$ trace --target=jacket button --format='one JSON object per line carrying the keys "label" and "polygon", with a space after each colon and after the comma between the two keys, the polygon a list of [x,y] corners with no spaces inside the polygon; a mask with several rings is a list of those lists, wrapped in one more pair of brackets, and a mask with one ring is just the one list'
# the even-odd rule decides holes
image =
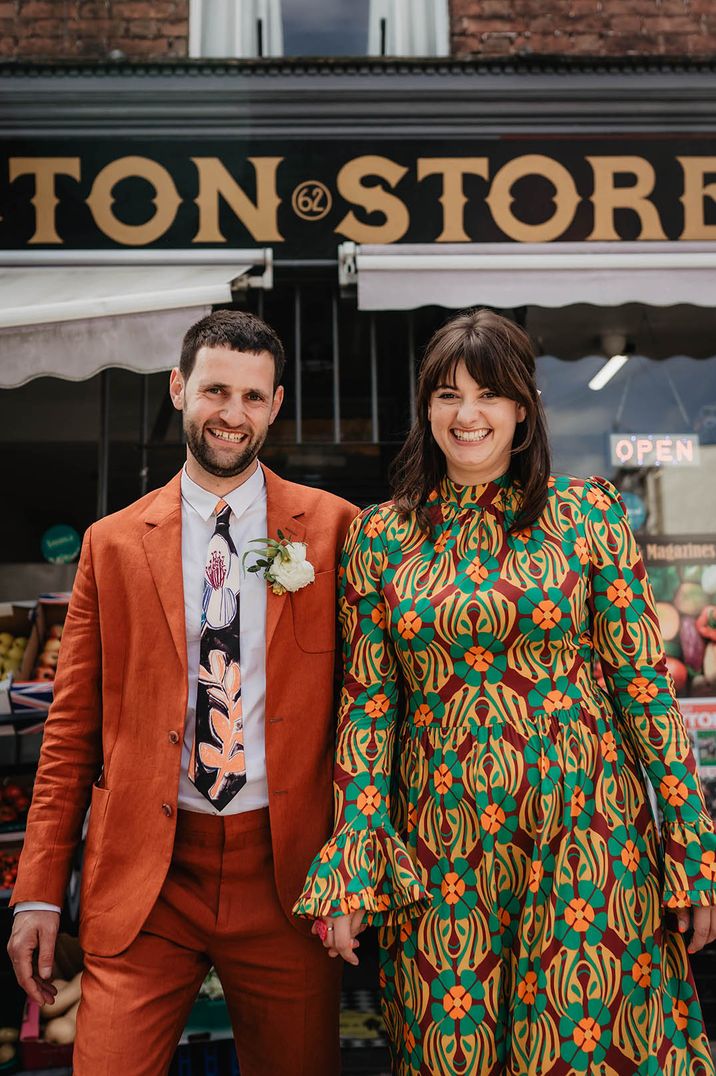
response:
{"label": "jacket button", "polygon": [[168,735],[169,742],[172,744],[177,744],[179,741],[179,735],[177,731],[171,730]]}
{"label": "jacket button", "polygon": [[172,806],[167,803],[162,803],[162,810],[166,817],[171,817],[173,813]]}

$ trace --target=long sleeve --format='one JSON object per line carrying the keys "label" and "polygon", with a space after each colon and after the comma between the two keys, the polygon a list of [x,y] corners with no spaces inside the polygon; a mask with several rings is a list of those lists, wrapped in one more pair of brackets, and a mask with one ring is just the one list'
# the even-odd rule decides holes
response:
{"label": "long sleeve", "polygon": [[589,599],[592,635],[608,687],[631,742],[635,745],[655,793],[663,816],[664,902],[669,907],[716,904],[716,834],[705,803],[689,738],[675,698],[673,683],[667,667],[660,630],[649,581],[618,492],[604,479],[590,479],[584,487],[585,531],[591,562]]}
{"label": "long sleeve", "polygon": [[340,697],[334,779],[335,825],[333,836],[313,860],[302,895],[294,909],[296,914],[313,917],[346,913],[363,907],[373,923],[394,922],[423,911],[430,901],[413,861],[390,820],[390,782],[397,721],[400,672],[389,634],[380,582],[386,557],[382,536],[384,521],[379,508],[372,508],[357,516],[348,533],[340,567],[339,612],[344,654],[344,678]]}

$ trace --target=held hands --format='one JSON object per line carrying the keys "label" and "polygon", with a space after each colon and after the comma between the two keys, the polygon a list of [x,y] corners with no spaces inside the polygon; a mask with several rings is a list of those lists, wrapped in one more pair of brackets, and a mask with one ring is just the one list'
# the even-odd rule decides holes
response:
{"label": "held hands", "polygon": [[360,946],[356,936],[366,927],[363,926],[364,910],[360,909],[348,915],[318,919],[312,924],[312,932],[320,937],[330,957],[334,958],[339,955],[347,962],[357,966],[359,962],[354,950]]}
{"label": "held hands", "polygon": [[716,940],[716,906],[700,906],[694,905],[691,909],[687,908],[677,909],[678,928],[680,933],[684,933],[689,929],[689,925],[693,920],[693,934],[687,950],[691,954],[699,951],[707,944]]}
{"label": "held hands", "polygon": [[59,926],[60,914],[54,911],[36,910],[15,913],[11,935],[7,949],[19,984],[26,994],[40,1006],[53,1004],[57,990],[51,983],[55,944]]}

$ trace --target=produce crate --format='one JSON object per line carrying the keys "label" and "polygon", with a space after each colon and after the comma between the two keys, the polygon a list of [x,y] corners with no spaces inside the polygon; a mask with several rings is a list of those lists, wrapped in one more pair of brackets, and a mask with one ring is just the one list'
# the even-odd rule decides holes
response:
{"label": "produce crate", "polygon": [[72,1061],[73,1044],[61,1044],[47,1043],[40,1038],[40,1012],[37,1003],[29,999],[26,1002],[20,1034],[20,1059],[24,1068],[28,1070],[38,1070],[70,1066]]}

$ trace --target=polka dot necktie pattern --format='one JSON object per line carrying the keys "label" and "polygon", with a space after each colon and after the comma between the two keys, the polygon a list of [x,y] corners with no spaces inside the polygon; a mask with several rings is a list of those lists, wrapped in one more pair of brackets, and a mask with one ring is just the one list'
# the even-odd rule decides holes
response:
{"label": "polka dot necktie pattern", "polygon": [[240,604],[239,594],[240,568],[237,552],[229,532],[230,506],[220,499],[214,510],[216,524],[208,549],[204,580],[200,650],[200,663],[196,704],[195,738],[188,774],[197,788],[217,810],[222,811],[246,782],[239,642]]}

